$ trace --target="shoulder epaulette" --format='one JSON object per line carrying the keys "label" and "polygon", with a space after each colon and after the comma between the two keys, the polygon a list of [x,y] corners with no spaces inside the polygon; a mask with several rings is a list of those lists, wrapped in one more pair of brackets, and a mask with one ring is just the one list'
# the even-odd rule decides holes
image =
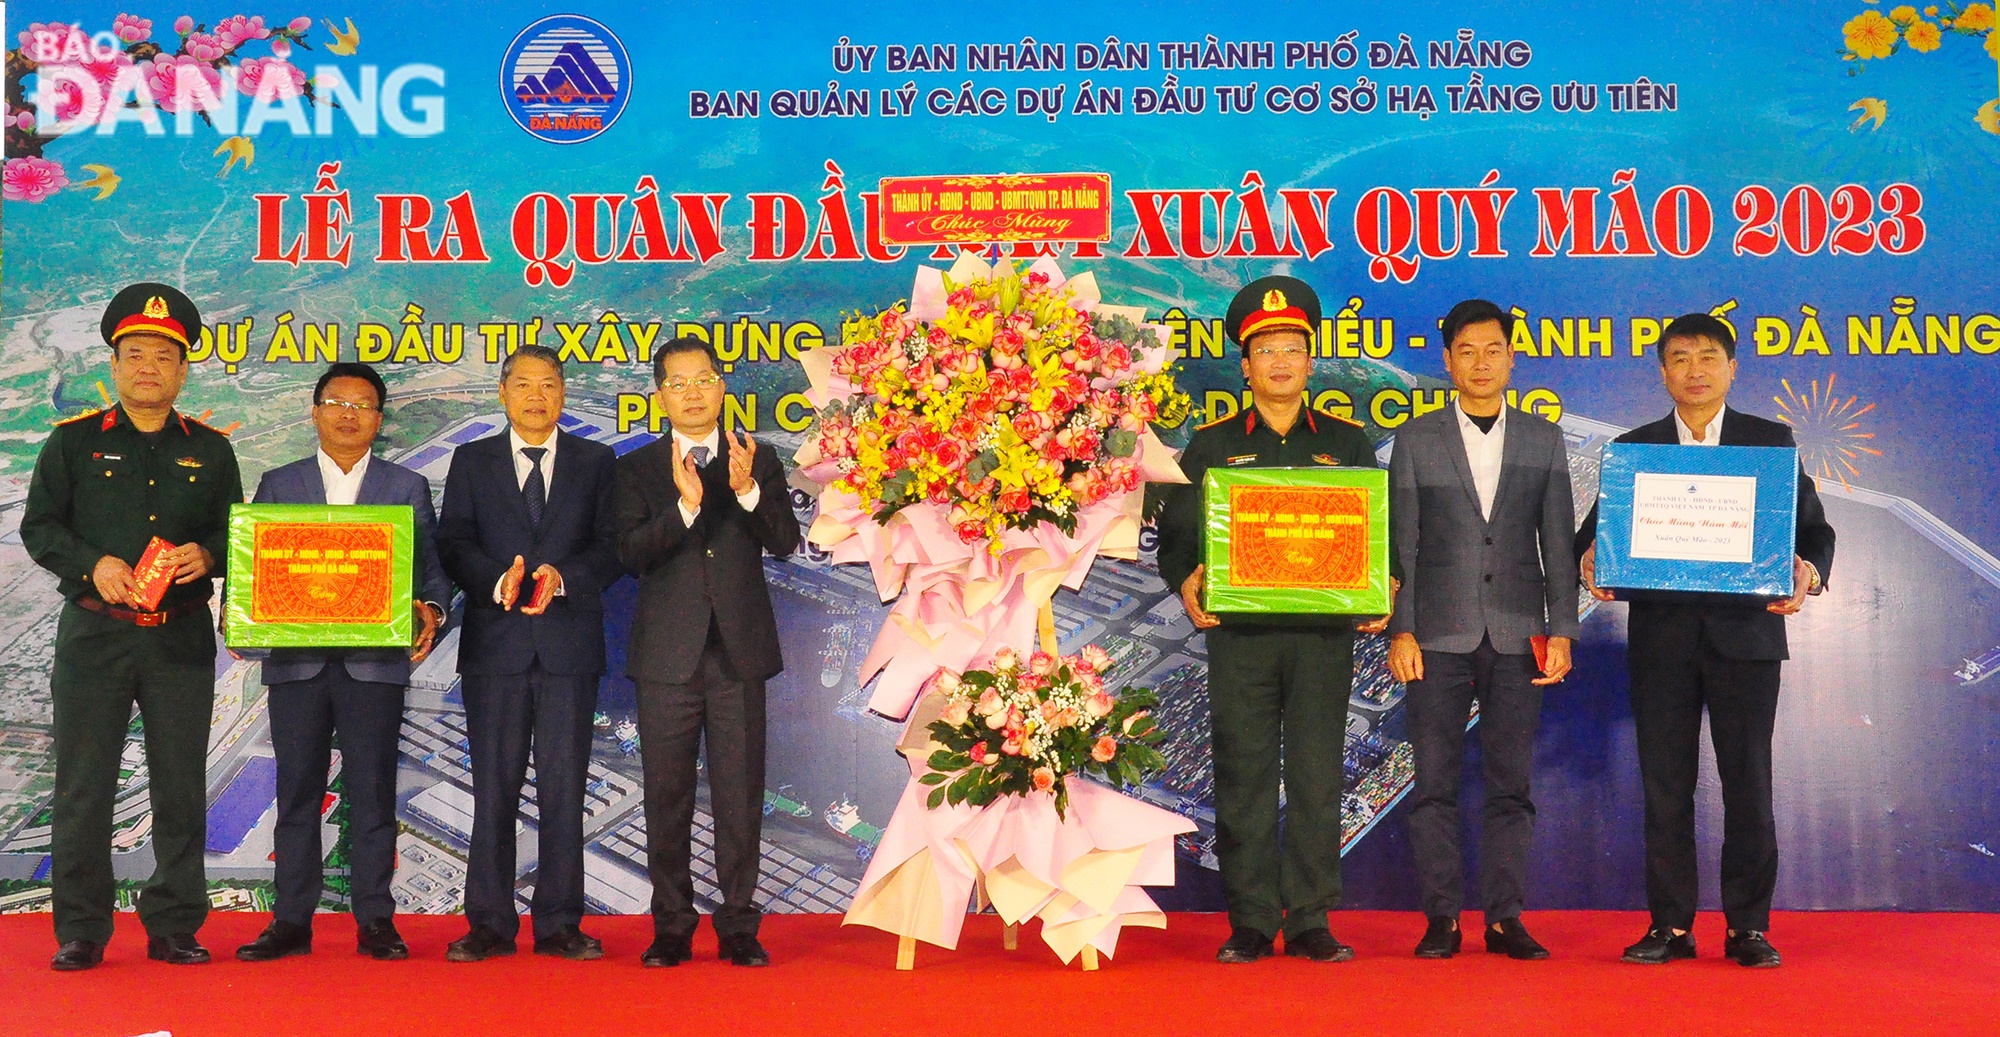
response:
{"label": "shoulder epaulette", "polygon": [[1240,416],[1240,412],[1236,414],[1227,415],[1197,426],[1195,431],[1200,431],[1226,423],[1235,419]]}
{"label": "shoulder epaulette", "polygon": [[55,421],[54,426],[59,427],[77,423],[97,416],[103,412],[103,408],[99,408],[86,411],[72,417]]}
{"label": "shoulder epaulette", "polygon": [[219,429],[202,421],[198,418],[176,413],[178,418],[182,424],[184,432],[189,430],[190,426],[208,431],[228,439],[230,430]]}
{"label": "shoulder epaulette", "polygon": [[1328,418],[1348,424],[1358,429],[1362,429],[1366,426],[1361,422],[1350,417],[1344,417],[1340,415],[1321,410],[1315,410],[1315,413]]}

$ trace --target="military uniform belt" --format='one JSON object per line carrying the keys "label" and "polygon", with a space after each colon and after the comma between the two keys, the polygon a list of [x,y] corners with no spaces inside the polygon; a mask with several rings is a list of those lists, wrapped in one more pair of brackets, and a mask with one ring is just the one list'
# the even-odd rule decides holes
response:
{"label": "military uniform belt", "polygon": [[174,617],[206,609],[207,602],[188,603],[161,611],[139,611],[112,605],[95,598],[87,597],[77,597],[74,602],[80,607],[121,621],[128,622],[140,627],[153,627],[163,625]]}

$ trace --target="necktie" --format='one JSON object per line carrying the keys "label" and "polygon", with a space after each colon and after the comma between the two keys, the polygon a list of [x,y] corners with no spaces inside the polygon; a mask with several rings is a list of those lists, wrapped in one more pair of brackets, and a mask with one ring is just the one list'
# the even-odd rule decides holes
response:
{"label": "necktie", "polygon": [[708,462],[711,454],[710,448],[704,445],[697,445],[690,448],[689,455],[694,461],[698,468],[704,468]]}
{"label": "necktie", "polygon": [[522,490],[531,525],[538,526],[543,516],[547,499],[545,478],[541,468],[541,461],[548,451],[546,447],[523,447],[521,453],[530,460],[531,470]]}

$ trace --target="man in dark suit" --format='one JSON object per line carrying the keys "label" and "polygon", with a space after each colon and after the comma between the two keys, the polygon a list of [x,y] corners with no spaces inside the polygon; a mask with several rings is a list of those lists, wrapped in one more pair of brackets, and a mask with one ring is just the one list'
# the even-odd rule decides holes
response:
{"label": "man in dark suit", "polygon": [[557,429],[564,401],[564,374],[559,356],[548,347],[526,346],[503,363],[500,395],[510,429],[456,449],[447,477],[437,540],[445,571],[466,594],[459,650],[475,802],[465,901],[470,932],[447,949],[449,961],[473,961],[514,953],[519,920],[513,901],[516,877],[515,826],[531,751],[536,772],[538,855],[532,910],[536,953],[583,960],[602,957],[601,943],[579,929],[584,906],[582,814],[597,692],[606,661],[601,593],[623,574],[616,553],[612,506],[615,458],[610,448]]}
{"label": "man in dark suit", "polygon": [[312,415],[320,446],[315,455],[266,472],[260,482],[254,503],[408,505],[413,511],[415,534],[415,639],[411,649],[274,650],[262,665],[277,772],[274,920],[261,935],[235,952],[240,961],[264,961],[311,951],[313,917],[323,889],[322,811],[333,739],[340,739],[344,789],[350,806],[352,853],[351,905],[358,925],[357,951],[380,961],[408,958],[408,949],[394,926],[390,884],[395,865],[398,738],[412,664],[427,657],[446,617],[452,589],[437,559],[430,485],[422,475],[370,454],[383,420],[387,389],[377,371],[362,363],[332,364],[315,385]]}
{"label": "man in dark suit", "polygon": [[[1397,679],[1408,683],[1408,719],[1416,766],[1416,795],[1408,822],[1428,927],[1415,952],[1421,958],[1450,958],[1459,948],[1464,879],[1459,837],[1458,797],[1467,721],[1472,702],[1478,700],[1485,795],[1480,866],[1486,949],[1526,961],[1549,957],[1520,921],[1535,810],[1529,792],[1543,687],[1562,680],[1570,668],[1570,646],[1579,633],[1575,591],[1578,570],[1570,548],[1574,515],[1565,444],[1557,425],[1506,405],[1511,370],[1513,315],[1482,299],[1455,305],[1442,322],[1446,367],[1458,394],[1453,406],[1410,420],[1397,433],[1390,469],[1391,536],[1402,579],[1390,625],[1389,667]],[[1547,634],[1546,664],[1538,674],[1531,638]]]}
{"label": "man in dark suit", "polygon": [[[1799,611],[1808,596],[1823,592],[1831,571],[1835,540],[1813,481],[1801,467],[1798,484],[1793,595],[1763,607],[1731,599],[1638,593],[1631,596],[1627,664],[1644,795],[1647,895],[1653,923],[1647,934],[1623,954],[1628,963],[1655,964],[1695,957],[1693,925],[1698,893],[1694,805],[1702,712],[1707,708],[1725,812],[1720,887],[1728,930],[1724,954],[1745,967],[1777,967],[1781,959],[1766,937],[1778,860],[1772,801],[1772,742],[1783,660],[1789,657],[1784,618]],[[1617,443],[1794,447],[1790,427],[1726,408],[1726,395],[1737,370],[1734,335],[1725,323],[1698,312],[1677,318],[1665,328],[1659,350],[1664,384],[1675,405],[1673,414],[1618,437]],[[1597,512],[1594,507],[1574,540],[1583,581],[1601,601],[1613,596],[1594,584],[1594,554]]]}
{"label": "man in dark suit", "polygon": [[756,937],[761,913],[753,899],[758,882],[765,765],[765,681],[783,670],[776,625],[762,564],[764,552],[783,558],[799,547],[800,533],[779,459],[748,436],[720,430],[724,385],[708,344],[685,336],[668,342],[653,356],[657,401],[672,423],[671,434],[622,458],[616,479],[619,557],[641,580],[626,673],[636,682],[655,940],[641,958],[646,967],[674,966],[691,958],[691,938],[698,921],[689,866],[697,757],[704,738],[715,831],[716,872],[724,903],[714,916],[721,958],[739,966],[763,966],[770,959]]}

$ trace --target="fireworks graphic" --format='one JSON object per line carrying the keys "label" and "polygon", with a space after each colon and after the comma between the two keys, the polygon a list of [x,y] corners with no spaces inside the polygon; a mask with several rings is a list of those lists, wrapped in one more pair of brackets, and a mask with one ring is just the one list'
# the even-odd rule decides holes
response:
{"label": "fireworks graphic", "polygon": [[1865,431],[1861,418],[1876,408],[1874,402],[1858,406],[1858,396],[1851,394],[1842,399],[1835,390],[1835,376],[1830,374],[1823,389],[1818,379],[1814,379],[1805,393],[1796,392],[1788,379],[1781,379],[1785,395],[1773,398],[1779,410],[1778,419],[1793,427],[1802,465],[1808,474],[1821,479],[1833,479],[1849,490],[1848,475],[1860,476],[1857,462],[1865,461],[1864,455],[1880,458],[1882,451],[1866,444],[1875,438],[1873,431]]}

